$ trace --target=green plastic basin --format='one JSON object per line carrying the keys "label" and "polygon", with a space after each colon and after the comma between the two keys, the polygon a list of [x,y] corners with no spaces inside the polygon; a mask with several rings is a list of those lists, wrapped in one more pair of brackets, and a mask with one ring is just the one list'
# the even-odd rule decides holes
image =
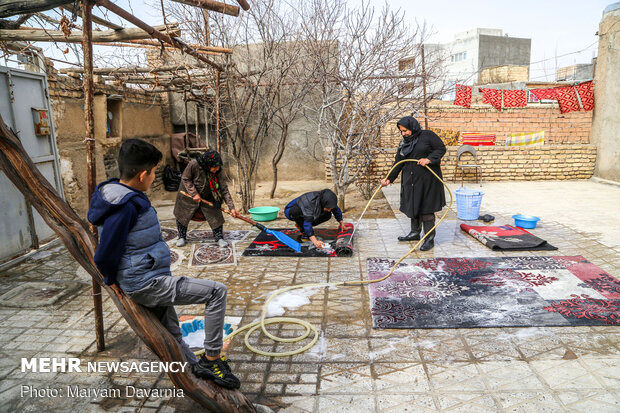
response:
{"label": "green plastic basin", "polygon": [[252,218],[256,221],[270,221],[276,219],[280,208],[267,206],[265,207],[256,207],[249,209]]}

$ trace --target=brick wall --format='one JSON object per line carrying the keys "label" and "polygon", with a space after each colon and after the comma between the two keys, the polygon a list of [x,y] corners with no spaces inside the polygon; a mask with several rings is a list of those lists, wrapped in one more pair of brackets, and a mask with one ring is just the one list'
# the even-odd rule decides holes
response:
{"label": "brick wall", "polygon": [[[589,179],[593,174],[596,157],[596,146],[588,144],[567,144],[563,145],[553,145],[538,147],[478,147],[478,162],[481,166],[480,177],[484,181],[527,180],[546,180]],[[378,152],[374,158],[370,180],[377,181],[386,176],[394,161],[395,149]],[[448,147],[448,151],[443,157],[441,166],[444,177],[449,181],[453,181],[456,168],[456,155],[457,147]],[[475,179],[473,168],[466,168],[465,180]],[[465,163],[473,163],[471,156],[467,154],[462,156],[461,160]],[[331,179],[329,170],[325,169],[327,179]],[[462,179],[459,168],[458,180]]]}
{"label": "brick wall", "polygon": [[[545,131],[545,144],[589,143],[592,118],[592,112],[573,112],[561,114],[557,104],[534,104],[524,108],[505,109],[500,112],[488,105],[468,109],[449,105],[431,106],[428,111],[429,119],[429,128],[433,128],[453,130],[464,132],[475,132],[494,133],[497,137],[497,141],[501,146],[504,142],[506,133],[529,132]],[[384,126],[378,146],[384,148],[395,148],[401,139],[396,126],[397,119]]]}

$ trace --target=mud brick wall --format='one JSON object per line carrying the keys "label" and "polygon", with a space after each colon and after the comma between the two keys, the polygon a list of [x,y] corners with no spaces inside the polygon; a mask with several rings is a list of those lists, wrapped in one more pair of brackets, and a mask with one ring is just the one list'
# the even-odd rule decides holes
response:
{"label": "mud brick wall", "polygon": [[[593,174],[596,158],[596,146],[588,144],[568,144],[564,145],[553,145],[538,147],[502,147],[496,146],[478,147],[477,152],[478,158],[477,163],[481,165],[480,176],[482,181],[535,180],[589,179]],[[368,178],[377,182],[387,175],[394,161],[395,149],[377,152]],[[442,170],[444,177],[448,182],[454,180],[456,168],[456,157],[457,147],[448,147],[448,151],[442,159]],[[474,168],[465,168],[465,181],[475,179]],[[473,160],[470,154],[462,155],[462,163],[471,164]],[[329,181],[332,177],[326,167],[326,177]],[[459,168],[457,179],[461,179],[462,173]]]}
{"label": "mud brick wall", "polygon": [[[156,146],[164,155],[164,165],[170,158],[170,136],[172,129],[167,98],[165,94],[154,95],[144,91],[101,83],[95,83],[95,162],[98,182],[119,175],[116,160],[123,139],[132,138],[144,139]],[[88,203],[86,186],[85,145],[83,141],[85,133],[84,118],[84,104],[81,80],[72,77],[59,75],[54,71],[48,71],[49,92],[51,103],[65,197],[71,206],[84,218]],[[121,94],[123,100],[122,109],[122,137],[105,138],[105,122],[107,111],[105,103],[106,95]],[[161,172],[163,166],[158,169],[151,193],[162,187]],[[101,129],[103,124],[103,134],[97,131],[98,121]],[[103,106],[96,103],[103,97]]]}
{"label": "mud brick wall", "polygon": [[[579,143],[586,144],[590,142],[590,131],[592,120],[592,111],[561,114],[557,104],[534,104],[523,108],[504,109],[500,112],[488,105],[474,106],[470,109],[449,105],[431,106],[428,111],[429,121],[429,128],[444,129],[463,132],[471,132],[494,133],[497,138],[496,144],[504,145],[506,133],[532,132],[545,131],[545,145]],[[396,126],[397,119],[387,123],[383,129],[378,146],[384,148],[396,147],[401,139]],[[419,122],[423,124],[422,118],[418,118]]]}

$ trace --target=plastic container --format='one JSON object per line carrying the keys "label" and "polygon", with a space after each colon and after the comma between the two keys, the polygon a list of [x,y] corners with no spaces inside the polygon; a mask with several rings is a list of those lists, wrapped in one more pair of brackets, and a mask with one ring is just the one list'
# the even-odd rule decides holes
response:
{"label": "plastic container", "polygon": [[537,223],[540,219],[540,218],[533,216],[526,215],[522,215],[518,214],[519,215],[513,215],[512,218],[513,218],[515,222],[515,226],[526,229],[531,229],[536,227]]}
{"label": "plastic container", "polygon": [[472,190],[464,188],[460,188],[456,190],[457,217],[462,220],[477,220],[479,216],[481,201],[484,193],[482,191]]}
{"label": "plastic container", "polygon": [[273,207],[268,206],[264,207],[257,207],[249,209],[252,218],[256,221],[270,221],[276,219],[279,211],[279,207]]}
{"label": "plastic container", "polygon": [[[204,318],[196,319],[190,321],[185,321],[180,324],[182,335],[184,338],[189,334],[200,330],[204,330]],[[233,332],[232,327],[230,323],[224,323],[223,328],[223,333],[225,336]]]}

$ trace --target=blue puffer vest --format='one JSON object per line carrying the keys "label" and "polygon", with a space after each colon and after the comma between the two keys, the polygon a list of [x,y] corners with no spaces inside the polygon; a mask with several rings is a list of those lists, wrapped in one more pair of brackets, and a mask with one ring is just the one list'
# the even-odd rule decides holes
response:
{"label": "blue puffer vest", "polygon": [[[170,270],[171,260],[169,247],[162,239],[159,221],[155,209],[150,205],[139,214],[136,222],[128,235],[124,251],[120,259],[116,279],[120,287],[127,292],[132,292],[146,287],[153,278],[163,276],[171,276]],[[101,188],[102,197],[107,201],[113,203],[117,200],[124,199],[132,190],[122,185],[111,183]]]}

